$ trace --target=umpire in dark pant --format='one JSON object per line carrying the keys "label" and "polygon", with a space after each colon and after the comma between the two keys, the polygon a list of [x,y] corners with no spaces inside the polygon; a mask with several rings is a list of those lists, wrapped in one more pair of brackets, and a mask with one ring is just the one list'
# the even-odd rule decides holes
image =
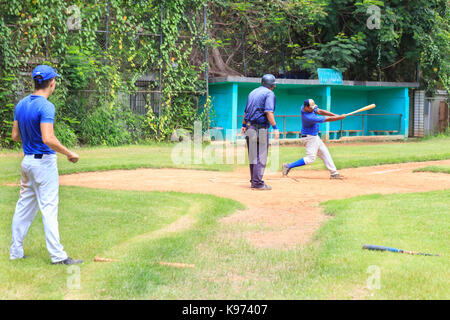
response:
{"label": "umpire in dark pant", "polygon": [[255,89],[249,94],[244,114],[244,118],[241,132],[245,134],[247,143],[250,170],[251,180],[251,188],[255,190],[271,190],[271,187],[264,183],[263,178],[267,160],[269,144],[269,127],[272,126],[277,139],[279,138],[279,134],[274,117],[276,99],[273,90],[276,86],[276,79],[272,74],[267,74],[262,77],[261,86]]}

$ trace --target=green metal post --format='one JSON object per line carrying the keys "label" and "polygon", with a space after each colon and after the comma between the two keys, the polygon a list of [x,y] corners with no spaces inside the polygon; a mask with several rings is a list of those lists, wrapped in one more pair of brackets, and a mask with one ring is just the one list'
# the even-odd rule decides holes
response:
{"label": "green metal post", "polygon": [[235,141],[236,139],[237,127],[237,117],[238,97],[238,84],[233,82],[232,87],[232,131],[233,129],[232,141]]}

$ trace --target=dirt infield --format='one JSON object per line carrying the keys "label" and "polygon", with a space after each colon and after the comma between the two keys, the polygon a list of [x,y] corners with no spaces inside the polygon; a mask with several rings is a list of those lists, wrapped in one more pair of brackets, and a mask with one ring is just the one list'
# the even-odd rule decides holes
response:
{"label": "dirt infield", "polygon": [[448,174],[423,172],[413,173],[414,169],[430,165],[450,165],[450,160],[434,161],[387,165],[339,170],[345,179],[341,181],[337,180],[330,180],[328,171],[292,170],[288,178],[282,177],[280,173],[266,173],[265,182],[274,188],[270,191],[254,191],[249,188],[249,169],[240,168],[233,172],[220,172],[174,169],[151,169],[121,170],[72,174],[59,177],[61,185],[69,185],[103,189],[175,191],[193,193],[205,193],[237,200],[246,205],[247,209],[222,219],[222,223],[235,223],[265,226],[264,231],[248,232],[242,235],[256,247],[271,248],[291,248],[297,245],[306,243],[311,237],[316,229],[328,218],[319,207],[319,203],[326,200],[347,198],[361,195],[378,193],[382,194],[416,192],[422,192],[450,188],[450,178]]}

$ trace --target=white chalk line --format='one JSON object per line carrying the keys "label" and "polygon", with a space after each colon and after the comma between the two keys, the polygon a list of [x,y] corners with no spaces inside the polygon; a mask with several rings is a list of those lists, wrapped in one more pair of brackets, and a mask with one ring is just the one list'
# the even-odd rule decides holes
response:
{"label": "white chalk line", "polygon": [[389,173],[396,172],[404,170],[405,169],[390,169],[392,170],[388,170],[373,172],[368,174],[384,174]]}

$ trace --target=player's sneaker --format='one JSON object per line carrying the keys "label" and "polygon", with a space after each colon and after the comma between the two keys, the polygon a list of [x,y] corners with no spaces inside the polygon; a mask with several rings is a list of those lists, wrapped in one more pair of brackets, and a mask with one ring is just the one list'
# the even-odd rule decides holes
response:
{"label": "player's sneaker", "polygon": [[283,176],[287,176],[289,172],[291,169],[286,162],[285,164],[283,164],[282,168]]}
{"label": "player's sneaker", "polygon": [[13,258],[10,260],[19,260],[26,259],[29,257],[25,255],[24,255],[20,258]]}
{"label": "player's sneaker", "polygon": [[67,259],[60,261],[51,263],[55,265],[60,264],[66,265],[79,264],[83,263],[83,260],[73,260],[72,258],[68,257]]}
{"label": "player's sneaker", "polygon": [[343,176],[338,173],[337,174],[333,174],[330,176],[330,180],[331,179],[343,180]]}
{"label": "player's sneaker", "polygon": [[252,187],[252,190],[257,190],[261,191],[268,190],[272,190],[272,187],[268,186],[269,185],[264,184],[264,186],[260,187]]}

